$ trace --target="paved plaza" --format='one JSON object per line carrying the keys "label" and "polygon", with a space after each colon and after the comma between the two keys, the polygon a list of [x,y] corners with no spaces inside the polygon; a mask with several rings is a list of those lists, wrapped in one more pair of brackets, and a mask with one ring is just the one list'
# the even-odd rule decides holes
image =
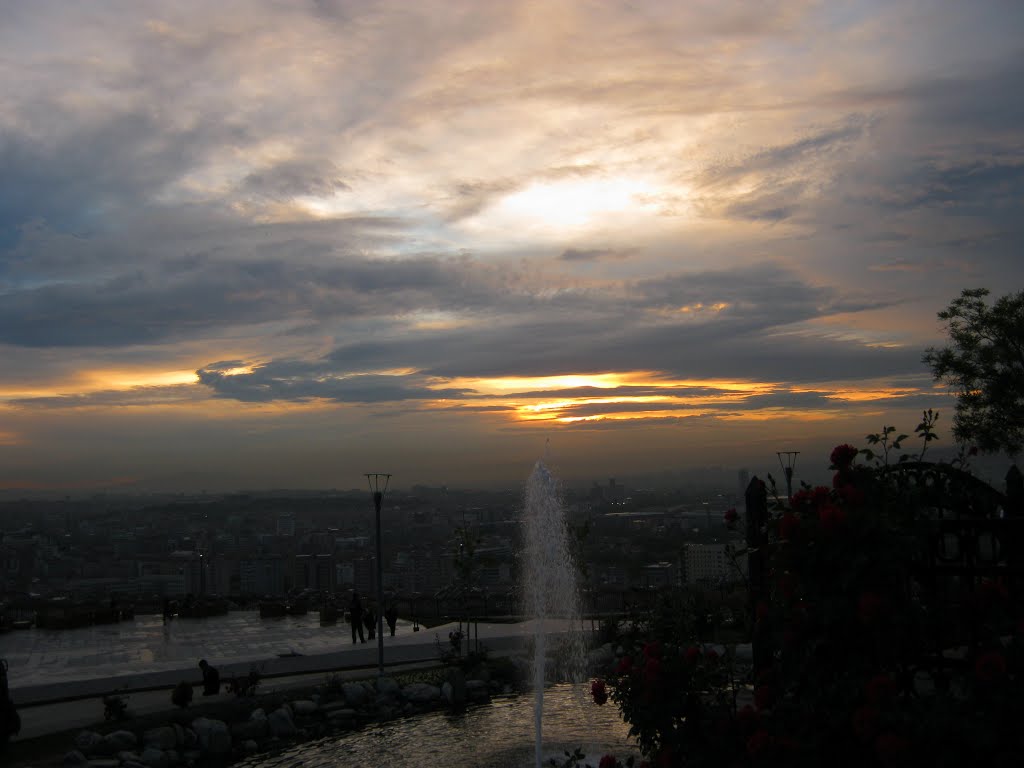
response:
{"label": "paved plaza", "polygon": [[[222,679],[246,673],[254,662],[260,666],[265,677],[377,666],[377,640],[352,645],[350,625],[320,626],[316,615],[262,620],[256,612],[245,611],[204,619],[175,619],[165,625],[160,616],[140,616],[129,622],[69,630],[22,630],[0,634],[0,657],[8,659],[10,687],[19,705],[106,693],[116,689],[135,690],[172,685],[182,679],[199,679],[198,660],[203,657],[220,669]],[[448,644],[449,633],[459,627],[453,623],[414,632],[411,623],[399,621],[394,638],[384,631],[385,664],[436,661]],[[509,652],[518,649],[526,636],[532,636],[534,623],[492,624],[482,622],[471,627],[463,649],[477,638],[492,651]],[[555,620],[548,625],[549,632],[564,632],[566,623]]]}
{"label": "paved plaza", "polygon": [[[23,729],[16,741],[92,724],[102,715],[102,696],[117,690],[129,695],[129,706],[137,715],[171,709],[168,690],[183,679],[200,686],[198,659],[205,658],[220,669],[222,680],[246,673],[252,663],[258,664],[264,676],[263,691],[315,684],[330,674],[353,678],[375,673],[379,661],[376,641],[352,645],[349,624],[321,627],[315,615],[262,620],[256,612],[232,612],[226,616],[192,620],[177,619],[165,625],[160,616],[140,616],[130,622],[71,630],[20,630],[0,635],[0,657],[8,659],[11,694],[22,716]],[[385,668],[395,671],[437,664],[443,649],[449,648],[449,633],[461,627],[453,623],[414,632],[411,623],[399,622],[395,638],[385,633]],[[497,655],[519,652],[535,632],[535,621],[512,624],[472,623],[462,644],[465,652],[478,642]],[[548,635],[567,632],[568,622],[553,620],[543,624]]]}
{"label": "paved plaza", "polygon": [[[33,630],[11,631],[0,636],[0,657],[8,659],[10,685],[15,688],[98,678],[131,677],[138,674],[183,669],[194,666],[201,657],[217,666],[229,662],[261,661],[289,654],[316,655],[336,652],[351,645],[350,625],[343,622],[330,626],[320,626],[316,613],[262,620],[257,611],[236,611],[223,616],[200,619],[177,619],[164,623],[160,615],[141,615],[130,621],[65,630]],[[386,645],[422,640],[408,622],[399,622],[395,638],[385,636]]]}

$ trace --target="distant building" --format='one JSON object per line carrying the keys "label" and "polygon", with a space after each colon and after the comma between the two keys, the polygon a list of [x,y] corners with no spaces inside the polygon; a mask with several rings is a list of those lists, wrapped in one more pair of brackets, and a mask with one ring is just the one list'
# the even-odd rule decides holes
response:
{"label": "distant building", "polygon": [[336,577],[335,561],[332,554],[299,554],[294,557],[292,584],[294,588],[312,590],[320,592],[333,592],[337,584]]}
{"label": "distant building", "polygon": [[353,559],[353,585],[357,590],[365,595],[376,594],[375,583],[375,558],[371,557],[361,557]]}
{"label": "distant building", "polygon": [[735,551],[740,551],[744,546],[743,540],[734,540],[729,542],[693,543],[685,545],[681,559],[683,583],[691,585],[705,583],[733,582],[741,579],[746,571],[746,557],[731,557],[726,550],[730,547]]}
{"label": "distant building", "polygon": [[182,576],[183,594],[202,595],[207,593],[204,570],[204,560],[200,552],[190,551],[174,551],[169,557],[173,567],[173,571]]}
{"label": "distant building", "polygon": [[284,514],[278,517],[276,527],[277,535],[284,536],[295,536],[295,519],[293,515],[289,513],[290,514]]}
{"label": "distant building", "polygon": [[286,592],[285,577],[285,565],[284,558],[280,555],[264,555],[252,558],[242,559],[239,564],[240,574],[240,586],[242,594],[257,595],[282,595]]}
{"label": "distant building", "polygon": [[335,568],[335,583],[340,587],[350,587],[354,584],[355,578],[355,572],[352,562],[338,562]]}
{"label": "distant building", "polygon": [[625,499],[625,487],[617,483],[615,478],[609,478],[606,494],[606,499],[609,503],[616,504],[621,504]]}
{"label": "distant building", "polygon": [[31,583],[36,559],[36,549],[34,544],[30,542],[13,542],[10,538],[4,539],[0,533],[0,563],[3,591],[26,591]]}
{"label": "distant building", "polygon": [[641,576],[643,588],[658,588],[678,585],[678,569],[672,562],[659,562],[644,566]]}

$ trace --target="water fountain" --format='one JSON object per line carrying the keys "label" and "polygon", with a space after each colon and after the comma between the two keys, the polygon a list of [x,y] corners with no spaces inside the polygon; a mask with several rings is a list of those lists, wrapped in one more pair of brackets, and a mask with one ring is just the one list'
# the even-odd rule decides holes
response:
{"label": "water fountain", "polygon": [[580,603],[576,580],[576,569],[569,544],[565,514],[555,479],[543,463],[538,461],[527,483],[525,498],[526,515],[523,594],[526,611],[534,623],[534,655],[533,666],[535,749],[535,766],[540,768],[542,760],[544,690],[549,631],[559,628],[564,639],[565,673],[577,683],[583,675],[583,645],[580,630]]}

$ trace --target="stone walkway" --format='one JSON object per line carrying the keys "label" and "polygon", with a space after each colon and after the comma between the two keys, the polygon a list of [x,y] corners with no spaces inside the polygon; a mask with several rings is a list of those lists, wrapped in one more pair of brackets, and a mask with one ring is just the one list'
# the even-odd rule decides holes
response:
{"label": "stone walkway", "polygon": [[[138,715],[173,709],[168,691],[183,679],[196,687],[196,701],[215,702],[232,694],[201,698],[201,675],[195,662],[202,656],[220,669],[222,680],[246,673],[253,662],[259,665],[264,676],[263,691],[315,685],[330,675],[361,677],[375,674],[378,664],[377,642],[352,645],[348,624],[326,629],[305,621],[265,620],[232,621],[233,613],[200,627],[172,626],[168,635],[177,639],[158,653],[144,643],[134,648],[128,640],[139,633],[152,639],[152,625],[164,633],[160,617],[139,617],[134,628],[119,624],[119,632],[96,632],[97,628],[40,633],[36,630],[8,633],[0,638],[0,655],[6,654],[9,662],[11,695],[23,719],[22,731],[15,741],[95,724],[103,715],[102,695],[117,691],[127,695],[129,707]],[[387,672],[435,665],[457,623],[415,631],[400,624],[395,637],[385,636],[384,661]],[[472,636],[463,641],[465,651],[477,640],[496,656],[519,652],[533,635],[535,623],[493,624],[481,623],[472,626]],[[544,625],[550,635],[567,631],[567,622],[551,620]],[[300,655],[279,656],[290,651]]]}
{"label": "stone walkway", "polygon": [[[0,658],[8,659],[10,683],[14,687],[79,680],[100,677],[129,676],[137,673],[179,669],[196,664],[201,657],[216,665],[229,660],[238,662],[275,658],[281,654],[296,653],[307,655],[331,653],[351,644],[350,626],[343,622],[330,626],[320,626],[317,613],[276,619],[261,619],[256,611],[238,611],[222,616],[203,619],[177,619],[165,624],[158,615],[141,615],[130,621],[66,630],[33,630],[11,631],[0,635]],[[395,638],[385,637],[388,643],[415,636],[409,622],[399,622]]]}

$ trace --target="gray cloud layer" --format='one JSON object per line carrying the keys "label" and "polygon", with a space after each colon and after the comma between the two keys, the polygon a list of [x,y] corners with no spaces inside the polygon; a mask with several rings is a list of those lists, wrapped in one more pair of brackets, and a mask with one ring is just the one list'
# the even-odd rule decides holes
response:
{"label": "gray cloud layer", "polygon": [[[731,407],[820,408],[834,403],[824,383],[920,376],[920,350],[942,335],[933,314],[967,285],[1014,291],[1023,285],[1024,201],[1023,5],[1002,2],[846,4],[777,0],[751,12],[749,3],[545,3],[542,15],[532,3],[275,2],[70,4],[41,0],[4,5],[0,36],[0,365],[0,402],[25,413],[53,408],[196,403],[214,397],[221,407],[277,402],[410,403],[446,397],[467,413],[498,408],[451,379],[648,371],[667,379],[782,381],[784,389]],[[92,371],[198,371],[198,384],[114,387]],[[932,402],[923,382],[918,394],[891,404]]]}

